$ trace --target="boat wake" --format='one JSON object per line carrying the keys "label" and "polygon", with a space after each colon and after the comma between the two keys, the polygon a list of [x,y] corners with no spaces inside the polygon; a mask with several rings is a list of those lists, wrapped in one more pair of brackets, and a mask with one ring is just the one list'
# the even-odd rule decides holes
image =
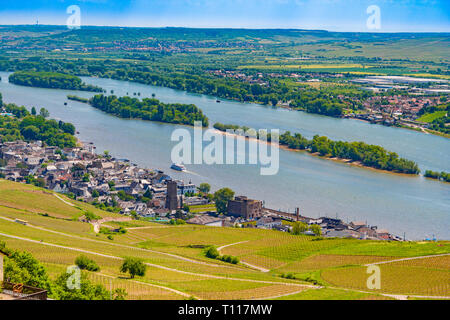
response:
{"label": "boat wake", "polygon": [[198,176],[202,176],[201,175],[195,172],[187,170],[185,170],[184,173],[190,174]]}

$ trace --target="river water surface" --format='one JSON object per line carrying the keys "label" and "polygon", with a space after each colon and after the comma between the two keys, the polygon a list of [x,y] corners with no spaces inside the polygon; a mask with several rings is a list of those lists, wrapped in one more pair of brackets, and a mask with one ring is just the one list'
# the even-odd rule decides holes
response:
{"label": "river water surface", "polygon": [[[305,153],[280,150],[280,170],[276,176],[260,176],[260,167],[252,165],[187,165],[188,173],[181,173],[170,170],[172,148],[176,143],[170,140],[173,130],[180,127],[169,124],[121,119],[104,113],[85,104],[67,100],[67,94],[75,94],[82,97],[91,97],[94,93],[24,87],[7,83],[9,73],[1,72],[0,91],[5,102],[37,108],[45,107],[49,110],[52,118],[68,121],[75,125],[82,141],[94,142],[99,153],[108,150],[116,157],[129,159],[140,166],[163,170],[173,177],[196,183],[207,182],[215,189],[227,186],[239,193],[264,201],[271,208],[293,211],[295,207],[300,207],[303,215],[314,217],[326,216],[339,217],[346,221],[365,221],[399,235],[405,233],[408,239],[421,239],[434,236],[443,239],[450,239],[450,185],[421,177],[414,177],[385,173],[318,158]],[[450,172],[450,139],[404,129],[374,125],[355,120],[338,119],[304,113],[230,101],[216,102],[216,98],[164,88],[108,79],[82,78],[85,82],[99,86],[120,96],[139,92],[142,97],[150,97],[154,93],[159,100],[169,103],[192,103],[200,107],[209,118],[211,124],[218,122],[243,125],[257,129],[277,129],[300,133],[309,138],[316,134],[325,135],[334,140],[359,141],[380,145],[408,159],[416,161],[422,170],[427,169]]]}

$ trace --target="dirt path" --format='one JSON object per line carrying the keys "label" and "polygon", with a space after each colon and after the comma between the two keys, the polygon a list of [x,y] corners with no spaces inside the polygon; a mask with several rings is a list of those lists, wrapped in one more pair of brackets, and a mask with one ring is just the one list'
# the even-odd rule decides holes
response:
{"label": "dirt path", "polygon": [[[321,286],[292,283],[257,280],[241,278],[236,278],[212,275],[194,273],[175,269],[150,263],[144,263],[148,266],[154,267],[174,272],[201,277],[216,279],[237,281],[257,283],[272,284],[291,286],[297,286],[302,288],[317,289],[326,288]],[[123,258],[115,256],[72,247],[63,246],[39,241],[12,235],[0,233],[0,236],[11,238],[47,246],[60,248],[80,252],[94,255],[117,260],[123,260]],[[373,292],[336,287],[327,287],[327,288],[371,294],[376,294],[400,300],[407,300],[408,298],[437,299],[450,299],[450,296],[431,296],[411,295],[407,295]],[[302,292],[304,290],[300,290],[296,292],[285,294],[270,298],[263,298],[266,299],[275,299],[275,298],[287,296]],[[169,290],[172,288],[160,287]],[[144,282],[136,281],[137,283],[141,284]],[[186,293],[182,294],[186,296]]]}
{"label": "dirt path", "polygon": [[[131,246],[124,245],[116,243],[111,243],[99,240],[92,239],[74,235],[69,234],[40,227],[29,224],[26,226],[29,227],[34,228],[39,230],[56,234],[72,238],[79,239],[87,241],[110,245],[114,246],[141,251],[163,255],[188,262],[198,264],[200,264],[212,267],[217,267],[232,268],[236,269],[238,267],[227,266],[225,265],[213,264],[201,261],[191,259],[181,256],[169,253],[147,249]],[[14,219],[10,219],[5,217],[0,217],[2,219],[10,222],[14,222]],[[243,268],[238,268],[241,269]]]}
{"label": "dirt path", "polygon": [[[275,296],[262,298],[263,299],[253,299],[256,300],[271,300],[280,298],[293,295],[298,294],[306,290],[302,289],[297,291],[288,293]],[[308,290],[315,290],[323,288],[324,287],[319,287],[315,288],[311,288]]]}
{"label": "dirt path", "polygon": [[444,254],[432,255],[413,257],[405,258],[401,258],[387,261],[383,261],[364,265],[364,266],[377,265],[385,264],[411,260],[422,259],[438,257],[445,256],[449,256],[450,254],[450,253],[448,253]]}
{"label": "dirt path", "polygon": [[[25,238],[6,234],[0,233],[0,237],[1,236],[7,237],[19,240],[25,241],[42,245],[65,249],[94,255],[112,259],[119,260],[123,260],[123,258],[118,257],[110,255],[94,252],[87,250],[82,249],[63,246],[44,242],[39,241]],[[176,293],[184,296],[188,297],[192,296],[183,292],[170,288],[162,286],[156,285],[151,284],[138,281],[132,281],[138,283],[156,287]],[[100,274],[103,276],[107,276],[107,275]],[[114,278],[115,277],[109,276],[108,277]]]}
{"label": "dirt path", "polygon": [[408,300],[408,298],[435,299],[450,299],[450,296],[430,296],[412,295],[396,294],[388,293],[374,292],[359,290],[345,288],[335,287],[328,287],[326,288],[332,289],[348,291],[357,292],[374,295],[379,295],[391,298],[398,300]]}
{"label": "dirt path", "polygon": [[128,230],[134,230],[149,229],[166,228],[171,228],[168,226],[147,226],[145,227],[137,227],[125,228]]}
{"label": "dirt path", "polygon": [[109,217],[99,220],[90,222],[90,224],[92,224],[94,228],[94,232],[96,233],[99,233],[102,224],[110,222],[123,222],[132,221],[132,218],[130,217]]}
{"label": "dirt path", "polygon": [[[181,295],[188,298],[193,297],[199,300],[201,300],[200,298],[186,293],[178,290],[163,286],[134,280],[128,279],[128,282],[131,282],[139,284],[158,288],[165,290],[170,291],[176,294]],[[118,279],[114,276],[108,275],[100,273],[97,273],[97,275],[113,279]]]}
{"label": "dirt path", "polygon": [[[306,288],[319,288],[318,286],[303,284],[288,282],[280,282],[261,280],[257,280],[241,278],[236,278],[230,277],[196,273],[185,271],[180,270],[151,263],[144,263],[148,266],[179,273],[200,277],[215,279],[237,281],[257,283],[272,284],[291,286],[296,286]],[[59,245],[30,239],[12,235],[1,233],[0,232],[0,236],[2,236],[14,239],[25,241],[42,245],[47,246],[70,250],[102,257],[118,260],[124,260],[123,258],[111,255],[78,248]]]}
{"label": "dirt path", "polygon": [[64,203],[72,207],[76,207],[75,206],[74,204],[69,202],[65,200],[55,193],[53,193],[53,195]]}
{"label": "dirt path", "polygon": [[[265,268],[254,265],[243,261],[240,262],[240,263],[253,269],[259,270],[260,271],[266,273],[270,272],[270,270]],[[235,243],[222,246],[218,248],[217,247],[218,252],[219,252],[225,248],[236,245],[244,243],[249,242],[249,240],[245,241],[243,241]]]}

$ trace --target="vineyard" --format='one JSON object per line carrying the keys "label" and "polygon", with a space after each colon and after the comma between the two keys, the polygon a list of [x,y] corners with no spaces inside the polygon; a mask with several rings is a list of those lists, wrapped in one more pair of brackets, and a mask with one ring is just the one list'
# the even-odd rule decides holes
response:
{"label": "vineyard", "polygon": [[[323,239],[268,230],[253,229],[217,228],[192,225],[171,226],[145,221],[120,221],[121,215],[101,211],[93,207],[35,187],[0,180],[0,241],[4,241],[8,248],[29,252],[45,266],[50,276],[55,278],[66,270],[81,254],[92,260],[100,267],[99,271],[83,271],[93,283],[102,284],[107,290],[124,289],[127,293],[127,299],[154,299],[159,300],[192,299],[390,299],[392,295],[405,295],[411,298],[450,297],[450,255],[436,256],[450,253],[450,243],[446,241],[436,242],[391,242],[338,239]],[[118,220],[106,222],[103,226],[113,228],[122,227],[128,231],[123,234],[116,234],[112,240],[101,234],[95,234],[92,225],[79,220],[88,210],[99,216]],[[125,257],[140,258],[147,266],[146,274],[133,279],[119,270]],[[367,264],[378,264],[381,271],[381,290],[368,290],[367,285]],[[235,265],[206,257],[204,247],[216,246],[222,255],[230,255],[238,257],[242,263]],[[16,219],[25,220],[27,225],[17,224]]]}

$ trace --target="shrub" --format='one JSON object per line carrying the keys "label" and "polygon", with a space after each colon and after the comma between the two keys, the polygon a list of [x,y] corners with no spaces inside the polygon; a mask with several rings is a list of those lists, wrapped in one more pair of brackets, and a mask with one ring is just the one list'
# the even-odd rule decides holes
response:
{"label": "shrub", "polygon": [[212,247],[207,248],[205,252],[206,257],[213,259],[217,259],[220,255],[218,251],[215,247],[211,246]]}
{"label": "shrub", "polygon": [[100,269],[96,262],[83,255],[80,256],[75,259],[75,263],[80,269],[85,270],[96,272],[101,270]]}
{"label": "shrub", "polygon": [[234,264],[238,264],[239,262],[239,258],[233,256],[227,255],[223,255],[225,256],[220,257],[220,261],[221,260],[228,263]]}
{"label": "shrub", "polygon": [[85,217],[88,222],[98,220],[102,217],[100,217],[96,215],[92,212],[90,211],[86,211],[84,215],[85,215]]}

